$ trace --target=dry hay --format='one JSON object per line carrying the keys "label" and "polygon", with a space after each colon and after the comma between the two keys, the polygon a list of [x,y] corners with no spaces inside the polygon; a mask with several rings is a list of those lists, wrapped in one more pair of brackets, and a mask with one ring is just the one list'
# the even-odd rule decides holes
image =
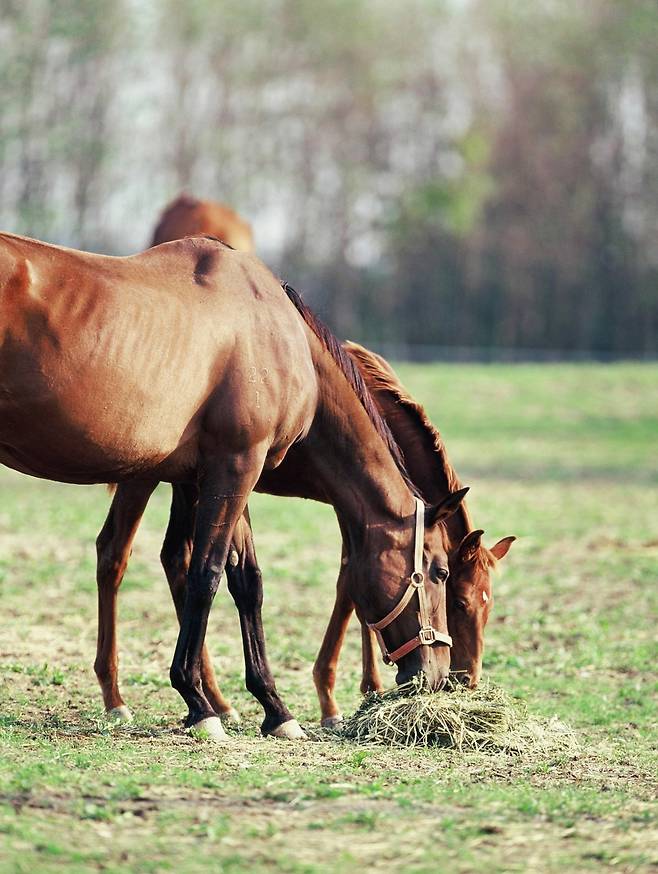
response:
{"label": "dry hay", "polygon": [[465,751],[505,752],[516,755],[535,752],[569,753],[577,750],[576,737],[571,729],[555,717],[545,720],[530,716],[525,706],[499,687],[486,683],[472,691],[457,683],[450,685],[447,692],[430,693],[422,681],[415,680],[382,694],[372,693],[366,696],[358,709],[339,729],[340,736],[351,742],[404,747],[419,746],[423,747],[438,746]]}

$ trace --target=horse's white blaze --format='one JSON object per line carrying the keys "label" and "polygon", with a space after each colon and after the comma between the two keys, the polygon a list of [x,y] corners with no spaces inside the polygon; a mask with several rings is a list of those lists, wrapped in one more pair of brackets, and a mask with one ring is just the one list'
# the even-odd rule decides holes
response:
{"label": "horse's white blaze", "polygon": [[483,590],[482,593],[482,598],[485,603],[486,603],[489,601],[489,597],[486,592],[486,591]]}

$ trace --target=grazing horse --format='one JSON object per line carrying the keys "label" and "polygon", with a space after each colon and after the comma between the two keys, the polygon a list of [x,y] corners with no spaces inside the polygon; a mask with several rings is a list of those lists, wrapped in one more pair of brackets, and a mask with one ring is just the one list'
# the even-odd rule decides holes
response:
{"label": "grazing horse", "polygon": [[152,246],[189,236],[202,235],[210,235],[216,237],[235,249],[247,252],[254,252],[254,242],[251,226],[229,207],[216,202],[196,199],[186,194],[181,194],[166,207],[161,215],[153,235]]}
{"label": "grazing horse", "polygon": [[[212,239],[191,237],[126,258],[92,255],[9,234],[0,234],[0,462],[24,473],[69,483],[142,483],[142,495],[162,481],[193,486],[196,503],[194,530],[178,639],[171,667],[171,682],[188,705],[187,726],[221,740],[226,735],[201,683],[201,656],[211,605],[228,557],[231,540],[253,488],[276,469],[293,445],[300,447],[300,475],[321,484],[321,495],[335,506],[350,568],[349,594],[364,620],[381,630],[402,682],[422,672],[431,688],[441,689],[448,675],[450,661],[445,592],[448,573],[444,522],[461,502],[463,489],[438,505],[426,506],[409,480],[396,445],[351,360],[291,289],[283,289],[260,261]],[[299,727],[290,719],[289,733],[280,722],[283,735],[299,736]]]}
{"label": "grazing horse", "polygon": [[[448,627],[453,640],[451,652],[451,670],[457,679],[471,688],[476,688],[481,675],[485,628],[493,603],[491,570],[507,553],[515,537],[507,536],[488,549],[481,543],[482,529],[474,530],[466,504],[463,500],[456,511],[446,522],[450,574],[447,593]],[[380,412],[390,428],[402,452],[410,477],[426,502],[437,502],[461,488],[461,484],[448,459],[446,448],[440,434],[430,421],[423,407],[411,398],[386,359],[357,344],[349,342],[343,345],[357,365]],[[338,580],[336,602],[313,672],[321,708],[323,726],[335,726],[342,718],[334,697],[334,691],[337,661],[349,620],[354,608],[349,597],[347,573],[341,572]],[[362,693],[382,690],[382,682],[374,655],[373,634],[366,624],[362,624]]]}

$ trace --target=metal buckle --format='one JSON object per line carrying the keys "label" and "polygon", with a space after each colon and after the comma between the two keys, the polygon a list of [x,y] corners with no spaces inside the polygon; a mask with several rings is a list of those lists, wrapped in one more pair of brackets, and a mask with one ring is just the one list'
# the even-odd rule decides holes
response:
{"label": "metal buckle", "polygon": [[436,642],[438,639],[436,630],[430,626],[428,627],[421,627],[418,634],[418,638],[422,645],[431,645]]}
{"label": "metal buckle", "polygon": [[421,571],[414,571],[411,575],[410,580],[412,585],[418,588],[424,585],[424,573]]}

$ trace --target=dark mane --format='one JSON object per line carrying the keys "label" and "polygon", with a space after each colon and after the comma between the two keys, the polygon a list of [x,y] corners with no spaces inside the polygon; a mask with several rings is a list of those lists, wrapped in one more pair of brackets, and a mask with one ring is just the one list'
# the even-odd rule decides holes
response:
{"label": "dark mane", "polygon": [[[439,431],[430,420],[423,406],[410,395],[386,360],[375,353],[353,342],[345,342],[345,348],[349,355],[359,362],[364,373],[366,373],[369,385],[373,386],[375,391],[388,393],[399,407],[403,408],[415,423],[417,428],[425,432],[431,444],[434,455],[448,491],[453,492],[461,488],[462,484],[448,457],[446,445]],[[497,562],[492,553],[482,545],[478,553],[477,560],[484,569],[494,568]],[[457,514],[462,514],[466,530],[470,532],[474,528],[465,499],[458,508]]]}
{"label": "dark mane", "polygon": [[282,282],[281,286],[305,322],[327,350],[347,380],[362,405],[375,429],[389,450],[407,486],[416,497],[422,497],[410,478],[405,466],[403,455],[389,427],[379,411],[358,367],[329,328],[315,315],[303,301],[299,293],[286,282]]}

